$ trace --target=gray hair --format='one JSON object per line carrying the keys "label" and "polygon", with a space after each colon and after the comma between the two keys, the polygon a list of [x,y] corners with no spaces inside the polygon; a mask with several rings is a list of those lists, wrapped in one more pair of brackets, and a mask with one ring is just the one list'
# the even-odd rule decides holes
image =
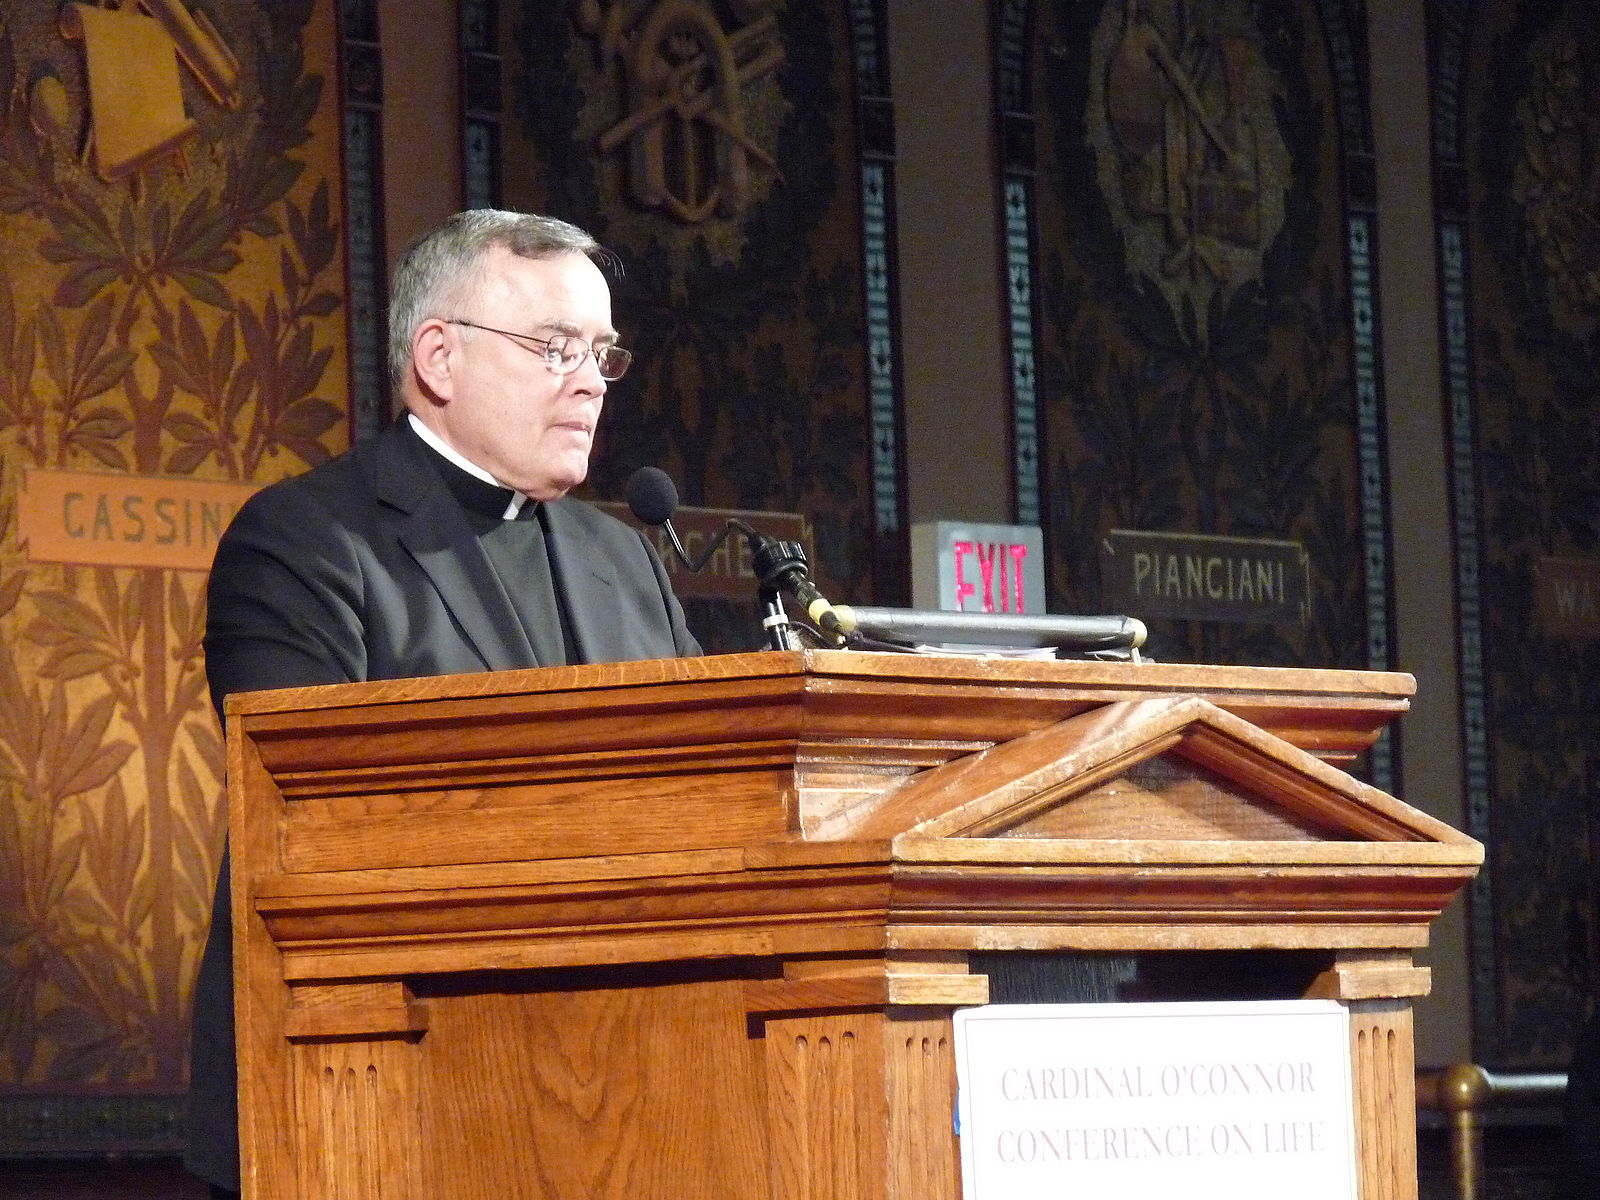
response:
{"label": "gray hair", "polygon": [[562,220],[540,215],[491,209],[477,209],[456,213],[412,245],[395,270],[390,299],[388,360],[391,382],[398,389],[411,366],[411,342],[417,326],[430,316],[446,315],[435,310],[472,282],[485,256],[492,248],[503,248],[520,257],[538,259],[573,253],[586,254],[604,266],[614,265],[614,259],[585,231]]}

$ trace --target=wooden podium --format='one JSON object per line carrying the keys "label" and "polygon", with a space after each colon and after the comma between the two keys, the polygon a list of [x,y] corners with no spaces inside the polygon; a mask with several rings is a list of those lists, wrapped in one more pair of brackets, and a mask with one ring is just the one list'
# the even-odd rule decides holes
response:
{"label": "wooden podium", "polygon": [[229,700],[228,740],[245,1195],[248,1200],[600,1200],[959,1200],[950,1012],[990,998],[990,979],[972,964],[1076,954],[1263,953],[1292,964],[1290,994],[1337,998],[1350,1010],[1362,1200],[1416,1196],[1411,998],[1428,991],[1428,972],[1411,964],[1431,922],[1482,862],[1478,843],[1338,769],[1409,704],[1409,676],[1368,672],[930,658],[831,651],[753,654],[261,692]]}

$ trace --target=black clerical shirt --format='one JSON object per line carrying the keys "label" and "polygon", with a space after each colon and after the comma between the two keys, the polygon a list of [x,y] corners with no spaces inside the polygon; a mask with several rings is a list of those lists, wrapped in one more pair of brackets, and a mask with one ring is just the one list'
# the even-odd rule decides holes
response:
{"label": "black clerical shirt", "polygon": [[555,586],[556,564],[549,551],[544,505],[525,499],[513,518],[506,515],[518,494],[469,473],[430,447],[431,456],[450,491],[459,501],[504,590],[521,623],[540,666],[565,665],[573,660],[572,637]]}

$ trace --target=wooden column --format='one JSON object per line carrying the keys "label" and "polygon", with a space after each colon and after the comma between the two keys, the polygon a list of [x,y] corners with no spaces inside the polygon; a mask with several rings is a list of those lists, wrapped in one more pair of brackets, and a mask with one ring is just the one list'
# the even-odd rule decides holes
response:
{"label": "wooden column", "polygon": [[786,961],[782,980],[747,985],[755,1031],[763,1042],[769,1141],[774,1150],[769,1176],[771,1200],[960,1200],[959,1150],[954,1127],[956,1079],[950,1013],[955,1007],[987,1001],[987,977],[967,975],[965,955],[923,954],[860,959]]}
{"label": "wooden column", "polygon": [[1361,1200],[1417,1200],[1418,1190],[1415,1114],[1415,1071],[1412,1000],[1429,992],[1430,971],[1413,965],[1409,953],[1343,952],[1336,956],[1335,966],[1318,978],[1309,993],[1312,997],[1338,999],[1350,1014],[1353,1097]]}
{"label": "wooden column", "polygon": [[417,1100],[419,1041],[427,1029],[424,1006],[411,1002],[400,982],[369,983],[295,988],[287,1023],[293,1093],[298,1120],[280,1134],[293,1146],[301,1195],[337,1196],[349,1200],[381,1200],[425,1194],[418,1155],[422,1139]]}

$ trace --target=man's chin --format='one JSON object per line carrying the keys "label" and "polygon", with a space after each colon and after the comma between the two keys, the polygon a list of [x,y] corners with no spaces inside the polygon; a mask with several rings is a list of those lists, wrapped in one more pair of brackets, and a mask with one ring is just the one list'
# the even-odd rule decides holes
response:
{"label": "man's chin", "polygon": [[559,499],[584,482],[587,476],[587,463],[583,469],[561,473],[553,473],[540,480],[536,486],[522,490],[533,499],[540,501],[551,501]]}

